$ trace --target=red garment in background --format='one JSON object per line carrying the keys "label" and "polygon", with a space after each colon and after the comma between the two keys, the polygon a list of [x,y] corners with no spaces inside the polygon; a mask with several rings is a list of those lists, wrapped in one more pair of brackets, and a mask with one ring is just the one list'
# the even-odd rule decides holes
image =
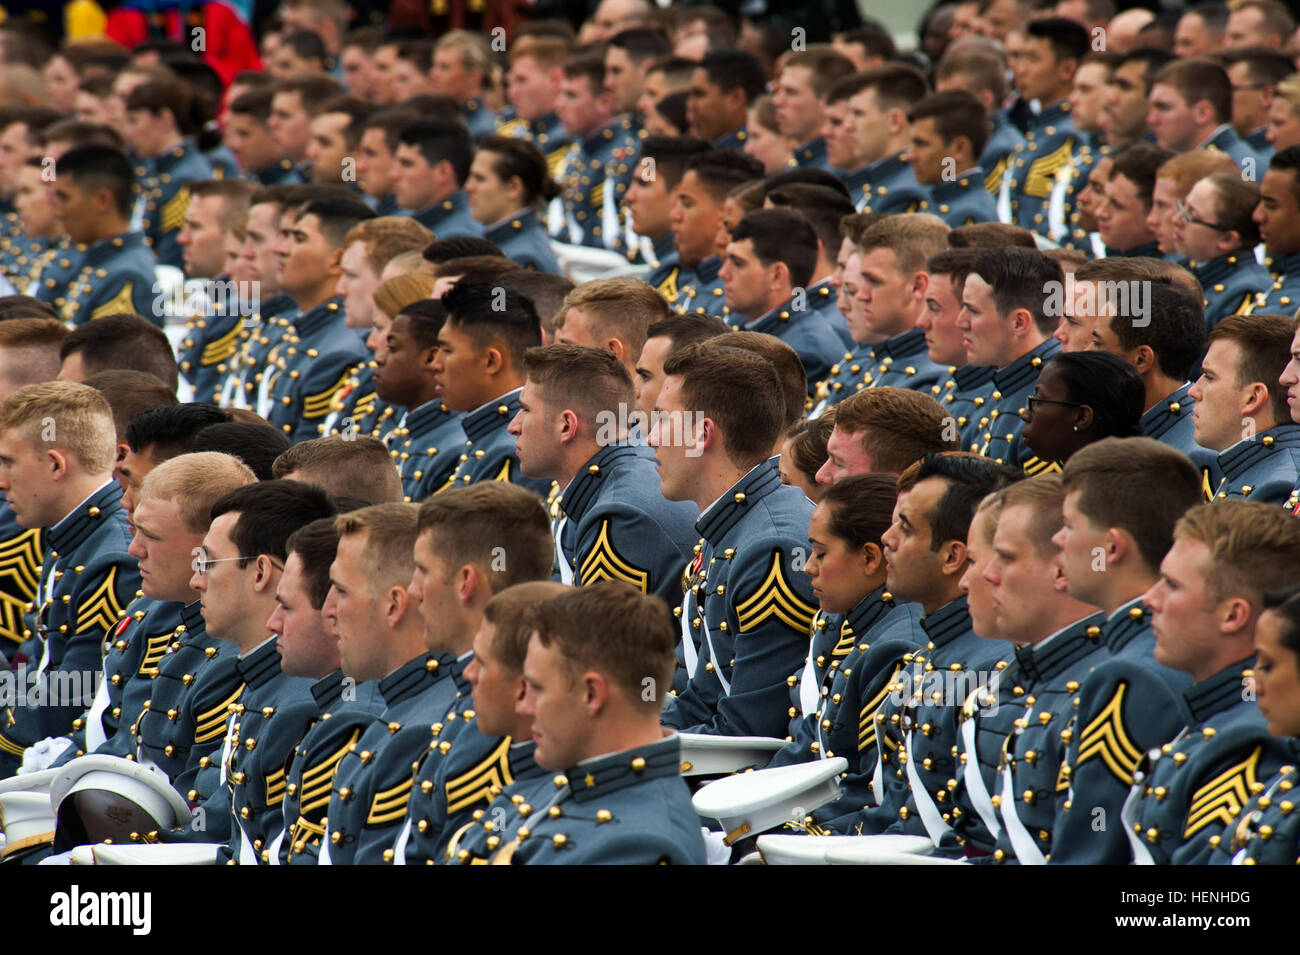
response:
{"label": "red garment in background", "polygon": [[[239,72],[246,69],[261,70],[257,44],[251,29],[235,11],[223,3],[212,2],[203,4],[198,13],[183,25],[177,10],[160,14],[160,31],[167,37],[192,45],[194,40],[194,28],[201,28],[205,30],[202,57],[218,74],[225,86]],[[149,20],[143,11],[127,6],[118,6],[107,13],[106,35],[129,49],[152,37]]]}

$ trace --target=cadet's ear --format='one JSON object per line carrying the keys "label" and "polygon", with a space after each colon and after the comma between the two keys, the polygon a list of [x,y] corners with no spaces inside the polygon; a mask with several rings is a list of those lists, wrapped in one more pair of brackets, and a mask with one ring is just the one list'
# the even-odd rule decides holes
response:
{"label": "cadet's ear", "polygon": [[867,543],[861,548],[860,557],[862,561],[862,569],[864,574],[869,576],[878,572],[883,564],[883,551],[877,543]]}
{"label": "cadet's ear", "polygon": [[48,448],[46,452],[51,478],[55,480],[62,480],[68,476],[70,463],[66,454],[58,448]]}
{"label": "cadet's ear", "polygon": [[1130,359],[1140,374],[1145,374],[1156,366],[1156,357],[1154,351],[1147,345],[1143,344],[1138,346],[1134,354]]}
{"label": "cadet's ear", "polygon": [[340,248],[332,251],[329,255],[327,262],[327,274],[334,276],[341,276],[341,258],[344,250]]}
{"label": "cadet's ear", "polygon": [[610,695],[610,689],[607,679],[602,673],[595,671],[588,671],[581,676],[580,683],[583,689],[583,697],[584,707],[588,718],[596,718],[605,708]]}
{"label": "cadet's ear", "polygon": [[953,539],[944,542],[940,550],[941,558],[941,570],[943,574],[961,576],[966,568],[969,558],[967,546],[964,542]]}

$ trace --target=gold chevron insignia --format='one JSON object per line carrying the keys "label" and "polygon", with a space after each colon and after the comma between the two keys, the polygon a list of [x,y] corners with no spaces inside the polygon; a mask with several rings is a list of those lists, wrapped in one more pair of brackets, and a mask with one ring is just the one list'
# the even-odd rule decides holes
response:
{"label": "gold chevron insignia", "polygon": [[1207,467],[1202,468],[1202,490],[1206,501],[1211,503],[1214,499],[1214,491],[1210,484],[1210,469]]}
{"label": "gold chevron insignia", "polygon": [[148,637],[145,649],[138,672],[142,676],[156,676],[159,671],[159,663],[166,654],[174,634],[171,630],[163,633]]}
{"label": "gold chevron insignia", "polygon": [[856,635],[846,618],[841,626],[839,639],[831,652],[831,657],[843,657],[848,655],[854,648],[856,641]]}
{"label": "gold chevron insignia", "polygon": [[508,753],[511,742],[510,737],[503,737],[497,746],[487,757],[466,773],[447,781],[444,788],[446,796],[447,812],[449,816],[481,801],[490,801],[494,792],[503,789],[514,781],[510,771]]}
{"label": "gold chevron insignia", "polygon": [[121,313],[135,313],[133,298],[134,283],[128,280],[124,282],[121,290],[111,299],[93,310],[90,319],[94,320],[109,315]]}
{"label": "gold chevron insignia", "polygon": [[589,553],[581,563],[579,570],[579,579],[582,587],[604,580],[620,580],[635,586],[643,595],[648,592],[649,575],[647,571],[640,570],[621,558],[614,547],[609,535],[610,520],[603,521],[597,540]]}
{"label": "gold chevron insignia", "polygon": [[674,267],[667,276],[657,287],[657,291],[670,303],[675,300],[679,293],[678,285],[679,267]]}
{"label": "gold chevron insignia", "polygon": [[1045,474],[1058,473],[1062,471],[1061,463],[1054,461],[1046,462],[1036,456],[1032,456],[1023,462],[1022,467],[1023,472],[1028,476],[1035,476],[1041,474]]}
{"label": "gold chevron insignia", "polygon": [[286,770],[282,768],[277,771],[265,777],[266,799],[266,806],[271,807],[282,804],[286,789]]}
{"label": "gold chevron insignia", "polygon": [[225,335],[209,343],[205,346],[200,359],[202,365],[207,366],[215,365],[227,360],[236,353],[238,346],[238,337],[241,327],[237,322],[234,327]]}
{"label": "gold chevron insignia", "polygon": [[315,395],[304,397],[302,417],[309,419],[320,418],[328,413],[331,401],[335,393],[345,385],[351,375],[351,369],[344,372],[337,382],[325,390]]}
{"label": "gold chevron insignia", "polygon": [[1129,685],[1121,682],[1117,687],[1113,697],[1080,734],[1079,749],[1075,763],[1078,767],[1094,757],[1099,757],[1115,777],[1125,785],[1132,785],[1133,775],[1144,754],[1130,739],[1123,722],[1123,704]]}
{"label": "gold chevron insignia", "polygon": [[26,596],[29,601],[35,596],[39,583],[39,572],[42,562],[41,530],[38,528],[25,531],[10,539],[0,543],[0,578],[12,578],[13,596]]}
{"label": "gold chevron insignia", "polygon": [[754,594],[737,606],[736,610],[740,632],[744,633],[754,629],[770,616],[776,616],[781,622],[803,634],[808,632],[816,609],[807,603],[791,588],[784,575],[782,552],[779,548],[773,551],[772,565],[767,575]]}
{"label": "gold chevron insignia", "polygon": [[1183,839],[1188,839],[1199,830],[1216,821],[1226,825],[1233,820],[1250,797],[1257,780],[1256,772],[1263,748],[1259,744],[1247,758],[1227,769],[1196,791],[1191,801]]}
{"label": "gold chevron insignia", "polygon": [[104,579],[87,600],[81,602],[77,609],[77,625],[74,633],[80,634],[97,629],[105,633],[123,616],[126,607],[118,601],[115,589],[117,566],[109,566],[108,572]]}
{"label": "gold chevron insignia", "polygon": [[860,711],[859,718],[858,751],[863,752],[872,746],[876,744],[876,726],[875,715],[877,710],[888,696],[892,685],[896,682],[903,668],[898,665],[876,695],[864,705]]}
{"label": "gold chevron insignia", "polygon": [[195,743],[200,744],[212,741],[220,737],[225,732],[229,707],[237,701],[245,689],[245,685],[241,683],[231,695],[207,711],[199,715],[196,720],[195,737]]}
{"label": "gold chevron insignia", "polygon": [[365,825],[385,825],[404,819],[406,815],[407,805],[414,781],[414,776],[408,776],[404,781],[389,789],[375,793]]}
{"label": "gold chevron insignia", "polygon": [[510,482],[510,471],[511,459],[507,457],[498,473],[492,480],[499,482]]}
{"label": "gold chevron insignia", "polygon": [[996,195],[1000,190],[1002,179],[1008,164],[1006,157],[1002,157],[986,176],[984,182],[984,186],[987,192],[991,194]]}
{"label": "gold chevron insignia", "polygon": [[1236,310],[1233,314],[1238,315],[1252,315],[1255,308],[1255,294],[1252,292],[1246,294],[1243,300]]}
{"label": "gold chevron insignia", "polygon": [[163,207],[161,213],[161,228],[163,232],[171,232],[180,230],[184,225],[186,214],[190,200],[190,191],[188,186],[182,186],[173,197]]}
{"label": "gold chevron insignia", "polygon": [[1031,163],[1025,180],[1024,195],[1046,199],[1050,194],[1057,170],[1071,161],[1073,142],[1067,139],[1062,145],[1052,152],[1042,156]]}
{"label": "gold chevron insignia", "polygon": [[308,813],[328,806],[334,778],[338,766],[343,757],[355,747],[362,734],[362,730],[356,727],[348,739],[335,751],[305,770],[302,776],[299,793],[300,807],[300,821]]}

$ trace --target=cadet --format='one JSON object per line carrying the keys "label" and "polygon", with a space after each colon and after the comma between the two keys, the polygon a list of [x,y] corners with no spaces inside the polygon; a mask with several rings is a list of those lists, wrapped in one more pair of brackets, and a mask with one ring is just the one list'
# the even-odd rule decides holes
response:
{"label": "cadet", "polygon": [[[1109,655],[1080,684],[1072,726],[1060,733],[1066,751],[1060,771],[1071,789],[1056,811],[1051,859],[1054,863],[1122,863],[1128,860],[1128,847],[1120,827],[1095,823],[1118,817],[1142,754],[1173,738],[1182,724],[1180,700],[1190,678],[1155,661],[1150,611],[1141,597],[1158,580],[1159,564],[1172,545],[1174,525],[1184,512],[1200,502],[1198,471],[1182,453],[1147,439],[1105,439],[1073,454],[1062,471],[1064,524],[1054,539],[1062,553],[1062,565],[1071,596],[1100,607],[1107,616],[1102,638]],[[1147,488],[1162,489],[1154,501]]]}
{"label": "cadet", "polygon": [[830,170],[822,128],[825,122],[826,98],[831,86],[854,72],[853,64],[848,58],[828,47],[814,46],[813,48],[794,52],[784,58],[772,93],[777,125],[780,133],[796,143],[792,160],[792,165]]}
{"label": "cadet", "polygon": [[925,293],[928,277],[924,270],[929,258],[944,249],[949,229],[940,219],[927,214],[890,216],[868,227],[859,238],[861,280],[856,295],[863,308],[863,322],[873,335],[883,337],[871,345],[877,369],[867,387],[896,386],[924,392],[940,380],[944,368],[929,360],[924,332],[916,324],[925,307]]}
{"label": "cadet", "polygon": [[397,314],[389,328],[374,376],[376,392],[385,403],[402,411],[389,434],[388,445],[401,476],[405,500],[417,502],[425,499],[446,483],[459,461],[458,453],[464,445],[463,415],[449,410],[443,403],[438,384],[429,371],[438,344],[437,338],[445,321],[446,311],[439,299],[415,301]]}
{"label": "cadet", "polygon": [[557,106],[564,133],[573,140],[553,176],[562,188],[561,198],[550,206],[547,226],[550,234],[561,241],[592,248],[617,249],[621,246],[619,200],[630,179],[638,140],[630,117],[616,115],[612,93],[605,89],[605,62],[599,54],[586,52],[572,54],[563,65],[564,76]]}
{"label": "cadet", "polygon": [[474,658],[464,671],[473,688],[476,733],[497,740],[499,780],[484,791],[481,779],[473,775],[475,746],[451,746],[446,754],[434,748],[424,760],[408,806],[404,840],[400,836],[394,848],[396,864],[432,864],[443,861],[474,864],[483,863],[500,845],[499,824],[524,806],[542,804],[555,793],[554,774],[540,766],[533,757],[537,744],[532,737],[531,717],[519,714],[516,708],[526,692],[523,668],[532,629],[529,618],[534,608],[545,600],[571,592],[568,587],[551,581],[537,581],[510,586],[488,600],[473,645]]}
{"label": "cadet", "polygon": [[15,198],[15,207],[22,231],[22,247],[5,253],[4,270],[19,290],[36,294],[40,287],[33,288],[34,283],[38,283],[42,272],[58,253],[60,241],[64,242],[52,192],[44,178],[45,166],[39,158],[28,160],[15,174],[18,181]]}
{"label": "cadet", "polygon": [[[846,191],[811,183],[791,182],[768,189],[763,202],[773,208],[787,208],[802,215],[812,227],[818,239],[818,253],[814,270],[806,290],[809,308],[821,316],[838,336],[845,347],[851,348],[855,345],[844,314],[838,307],[835,282],[838,255],[842,242],[840,223],[845,216],[855,214]],[[789,170],[791,175],[805,175],[809,170]],[[767,179],[768,186],[782,174]]]}
{"label": "cadet", "polygon": [[301,182],[311,181],[311,171],[307,156],[307,149],[311,139],[310,118],[322,104],[344,92],[337,80],[322,73],[309,73],[279,79],[272,88],[273,93],[270,113],[265,122],[281,157],[290,161]]}
{"label": "cadet", "polygon": [[363,196],[357,181],[356,160],[362,130],[365,122],[374,109],[369,103],[352,95],[344,94],[324,101],[312,111],[309,128],[310,134],[306,154],[311,166],[311,182],[319,184],[342,184],[359,196]]}
{"label": "cadet", "polygon": [[465,30],[452,30],[439,37],[434,46],[432,65],[428,74],[432,93],[450,97],[460,108],[471,137],[475,141],[495,131],[495,116],[484,100],[484,85],[492,65],[491,55],[485,37]]}
{"label": "cadet", "polygon": [[663,365],[670,355],[690,344],[718,336],[729,330],[722,320],[711,316],[671,315],[650,325],[646,330],[646,339],[635,366],[633,379],[637,410],[645,421],[649,421],[664,380]]}
{"label": "cadet", "polygon": [[849,761],[849,778],[841,778],[839,797],[813,814],[818,821],[860,809],[870,785],[871,770],[878,760],[874,714],[908,659],[924,638],[918,623],[919,606],[896,599],[886,585],[887,565],[879,541],[889,529],[897,496],[894,476],[875,474],[848,477],[826,490],[812,514],[809,531],[812,554],[804,567],[821,608],[804,665],[786,678],[793,704],[787,712],[792,730],[786,746],[772,757],[769,767],[841,756]]}
{"label": "cadet", "polygon": [[506,428],[519,409],[519,393],[524,382],[523,352],[541,343],[539,323],[531,302],[509,286],[460,283],[442,297],[448,316],[437,336],[438,348],[431,366],[444,404],[449,410],[466,413],[461,423],[467,439],[456,469],[438,491],[483,480],[509,481],[544,495],[551,483],[524,477],[519,471],[514,442]]}
{"label": "cadet", "polygon": [[212,166],[185,132],[189,127],[191,96],[187,87],[179,83],[147,82],[135,88],[125,100],[126,116],[125,138],[135,156],[144,161],[138,169],[140,193],[144,204],[143,230],[160,264],[181,267],[183,263],[182,251],[176,240],[185,223],[185,213],[190,200],[189,183],[213,178]]}
{"label": "cadet", "polygon": [[[190,314],[179,352],[180,369],[198,400],[218,402],[227,377],[234,369],[244,311],[252,309],[251,288],[235,286],[226,270],[226,246],[236,220],[247,216],[248,205],[255,188],[251,183],[236,179],[215,179],[192,182],[188,185],[190,199],[185,214],[183,227],[175,237],[184,258],[184,270],[187,278],[213,280],[206,294],[185,296],[186,312]],[[197,315],[190,310],[197,305]]]}
{"label": "cadet", "polygon": [[994,198],[1000,194],[1004,174],[1018,146],[1025,142],[1024,134],[1011,122],[1003,105],[1008,101],[1009,91],[1007,62],[1002,50],[998,46],[991,45],[948,50],[938,63],[935,75],[935,91],[941,93],[964,89],[974,94],[981,102],[991,123],[991,134],[978,160],[985,188]]}
{"label": "cadet", "polygon": [[303,179],[291,159],[284,156],[268,126],[275,91],[269,87],[264,89],[251,89],[233,98],[228,105],[223,136],[225,144],[234,155],[244,176],[260,186],[271,186],[302,183]]}
{"label": "cadet", "polygon": [[421,118],[412,120],[400,129],[392,167],[392,181],[395,199],[399,207],[410,210],[417,222],[431,230],[435,239],[462,236],[483,236],[482,226],[471,216],[463,186],[469,172],[473,150],[469,134],[459,125],[442,119]]}
{"label": "cadet", "polygon": [[1170,62],[1154,76],[1148,99],[1150,108],[1146,119],[1157,144],[1178,153],[1200,149],[1216,149],[1229,155],[1243,171],[1255,172],[1255,164],[1259,161],[1254,151],[1239,137],[1230,124],[1233,93],[1233,85],[1223,67],[1209,59],[1193,58]]}
{"label": "cadet", "polygon": [[393,174],[394,155],[399,143],[400,130],[408,122],[418,118],[418,113],[399,107],[382,109],[371,114],[362,127],[358,148],[356,168],[357,183],[366,202],[381,216],[393,216],[400,210],[393,191]]}
{"label": "cadet", "polygon": [[[67,733],[93,697],[89,679],[99,668],[101,643],[136,593],[139,578],[134,559],[126,553],[129,542],[126,516],[120,505],[121,488],[111,479],[115,446],[111,410],[99,392],[74,382],[48,382],[17,389],[0,405],[0,487],[19,527],[45,529],[41,576],[35,604],[31,659],[37,661],[37,699],[8,707],[0,739],[0,776],[13,775],[25,747],[47,737]],[[55,685],[69,695],[52,698]]]}
{"label": "cadet", "polygon": [[550,177],[545,157],[536,146],[524,140],[492,135],[480,140],[471,165],[465,188],[471,214],[484,226],[484,237],[498,245],[506,257],[526,268],[559,274],[561,270],[550,244],[550,240],[538,217],[538,204],[551,201],[559,192],[559,188]]}
{"label": "cadet", "polygon": [[326,416],[336,392],[344,386],[358,364],[367,359],[364,346],[346,326],[336,289],[345,237],[356,224],[375,215],[359,200],[340,198],[316,198],[303,206],[288,238],[287,248],[281,251],[280,285],[284,293],[292,297],[301,312],[293,320],[294,335],[276,347],[268,359],[274,366],[261,386],[269,395],[267,419],[294,441],[318,436],[317,424]]}
{"label": "cadet", "polygon": [[971,366],[993,365],[996,369],[991,382],[975,400],[981,411],[970,450],[1014,467],[1037,461],[1020,443],[1020,431],[1024,424],[1018,413],[1034,387],[1042,364],[1059,352],[1059,342],[1050,337],[1055,317],[1045,313],[1044,288],[1063,287],[1060,265],[1033,249],[1007,248],[982,250],[972,264],[962,288],[962,307],[957,321]]}
{"label": "cadet", "polygon": [[[30,628],[25,619],[28,605],[36,600],[44,550],[41,528],[26,528],[19,524],[8,503],[0,503],[0,585],[0,635],[7,642],[0,642],[7,654],[12,648],[7,641],[19,645],[30,636]],[[18,319],[0,322],[0,401],[23,386],[53,379],[58,375],[59,347],[68,333],[63,323],[51,319]]]}
{"label": "cadet", "polygon": [[927,97],[912,107],[908,115],[911,139],[906,156],[919,184],[930,189],[930,198],[921,202],[919,211],[932,212],[952,227],[997,220],[996,206],[992,196],[979,187],[984,176],[977,164],[987,142],[991,129],[982,104],[974,95],[965,91],[952,91]]}
{"label": "cadet", "polygon": [[[1146,311],[1151,321],[1135,321],[1130,317],[1121,317],[1114,301],[1097,300],[1099,315],[1091,335],[1092,346],[1128,360],[1141,374],[1146,392],[1146,408],[1141,421],[1142,433],[1191,457],[1200,450],[1194,439],[1193,400],[1188,393],[1192,387],[1187,376],[1204,351],[1204,324],[1203,309],[1192,296],[1181,288],[1155,280],[1148,280]],[[1102,261],[1082,266],[1075,282],[1080,283],[1079,273],[1102,282]]]}
{"label": "cadet", "polygon": [[918,182],[905,158],[912,141],[907,113],[928,94],[928,86],[923,75],[914,67],[903,64],[886,64],[855,75],[841,82],[849,85],[852,91],[841,134],[853,142],[853,167],[846,178],[852,200],[859,211],[880,213],[915,212],[930,195]]}
{"label": "cadet", "polygon": [[1258,661],[1254,676],[1259,709],[1267,721],[1270,735],[1283,738],[1292,755],[1274,777],[1261,785],[1233,820],[1229,821],[1219,835],[1215,851],[1208,861],[1213,864],[1293,864],[1298,845],[1293,800],[1286,798],[1299,781],[1294,758],[1296,739],[1300,732],[1294,688],[1297,671],[1297,588],[1293,585],[1283,590],[1264,593],[1262,612],[1255,631],[1255,645]]}
{"label": "cadet", "polygon": [[[1104,188],[1105,201],[1095,205],[1094,210],[1099,238],[1104,244],[1105,256],[1109,258],[1132,257],[1159,257],[1159,240],[1152,228],[1152,203],[1158,170],[1177,155],[1150,142],[1141,141],[1114,153]],[[1104,171],[1106,165],[1099,163],[1093,169]]]}
{"label": "cadet", "polygon": [[809,394],[813,394],[817,382],[825,378],[836,357],[841,353],[842,342],[820,314],[810,307],[806,290],[816,265],[818,242],[815,232],[804,217],[788,209],[764,209],[749,213],[732,231],[721,274],[732,319],[746,330],[775,336],[795,350],[803,366]]}
{"label": "cadet", "polygon": [[[813,506],[797,488],[782,486],[772,450],[781,432],[785,410],[777,374],[769,361],[706,341],[681,350],[664,361],[665,380],[657,400],[649,440],[661,472],[662,492],[667,499],[694,501],[702,514],[696,525],[701,537],[689,574],[690,587],[681,609],[682,650],[690,684],[666,705],[664,724],[719,735],[785,735],[786,677],[798,667],[814,612],[807,580],[792,566],[797,551],[807,546],[807,522]],[[689,411],[691,424],[673,425]]]}
{"label": "cadet", "polygon": [[863,306],[856,296],[862,281],[861,268],[862,253],[857,241],[877,218],[874,214],[855,213],[841,218],[837,226],[842,238],[830,284],[835,291],[835,304],[843,319],[853,345],[853,350],[844,352],[841,359],[831,367],[828,377],[817,385],[814,406],[808,417],[816,419],[827,409],[868,386],[876,370],[874,345],[883,340],[883,336],[870,330],[867,325]]}
{"label": "cadet", "polygon": [[1294,65],[1281,49],[1254,48],[1224,50],[1219,59],[1232,85],[1234,94],[1230,111],[1233,129],[1258,158],[1261,163],[1268,162],[1273,154],[1273,147],[1267,138],[1270,106],[1276,94],[1277,85],[1294,72]]}
{"label": "cadet", "polygon": [[1043,235],[1049,234],[1048,203],[1056,173],[1069,165],[1081,140],[1070,117],[1069,97],[1076,68],[1089,50],[1089,37],[1086,29],[1076,22],[1059,17],[1029,20],[1023,29],[1021,47],[1015,62],[1008,60],[1016,90],[1023,104],[1037,99],[1041,107],[1025,130],[1025,140],[1010,157],[999,200],[1000,218]]}
{"label": "cadet", "polygon": [[943,409],[928,395],[888,386],[856,393],[836,407],[835,424],[827,443],[827,460],[815,475],[818,485],[829,486],[847,476],[869,473],[900,473],[930,453],[958,450],[956,436],[946,425],[948,420]]}
{"label": "cadet", "polygon": [[402,497],[401,482],[387,449],[382,441],[368,436],[355,436],[349,439],[339,435],[331,435],[293,445],[276,457],[272,465],[272,477],[314,484],[324,489],[334,498],[349,499],[369,504],[401,502]]}
{"label": "cadet", "polygon": [[554,177],[559,169],[570,142],[563,130],[556,109],[563,76],[563,63],[572,50],[572,44],[566,38],[535,34],[516,36],[508,52],[510,63],[505,79],[506,97],[510,104],[498,112],[496,134],[524,138],[538,146],[546,156],[550,174]]}
{"label": "cadet", "polygon": [[624,244],[630,255],[634,253],[653,268],[646,280],[670,303],[677,299],[681,269],[674,243],[670,217],[672,196],[685,171],[687,162],[693,156],[709,150],[705,143],[692,137],[652,136],[642,139],[639,157],[627,190]]}
{"label": "cadet", "polygon": [[85,146],[70,150],[57,160],[55,185],[56,207],[65,231],[73,241],[88,246],[55,304],[67,322],[77,325],[108,314],[130,312],[147,317],[160,327],[163,322],[162,310],[157,304],[153,290],[155,260],[143,233],[128,230],[134,178],[127,156],[116,150],[102,146]]}
{"label": "cadet", "polygon": [[1277,314],[1293,314],[1300,305],[1300,147],[1289,147],[1274,154],[1259,184],[1259,204],[1253,214],[1266,253],[1265,262],[1272,276],[1271,288],[1258,293],[1255,310]]}
{"label": "cadet", "polygon": [[1278,381],[1286,367],[1296,323],[1291,317],[1259,315],[1225,317],[1211,331],[1201,376],[1188,392],[1197,403],[1193,436],[1198,445],[1215,453],[1203,468],[1205,493],[1207,501],[1239,496],[1277,505],[1287,501],[1300,469],[1300,426],[1292,422],[1285,386]]}
{"label": "cadet", "polygon": [[732,189],[763,177],[762,164],[737,150],[726,150],[700,154],[688,160],[685,171],[672,196],[669,218],[678,255],[677,299],[669,303],[678,311],[701,313],[723,317],[727,314],[722,281],[720,277],[721,260],[716,243],[722,220],[724,202]]}
{"label": "cadet", "polygon": [[574,289],[566,296],[556,314],[554,337],[555,342],[606,350],[621,362],[631,376],[635,374],[637,359],[643,350],[648,329],[653,325],[668,318],[673,314],[662,297],[647,283],[628,277],[591,280]]}
{"label": "cadet", "polygon": [[1176,214],[1175,248],[1189,259],[1189,269],[1204,289],[1207,331],[1226,315],[1249,314],[1255,310],[1258,290],[1268,287],[1272,276],[1255,259],[1253,250],[1260,237],[1252,217],[1259,200],[1259,192],[1253,183],[1243,182],[1238,172],[1214,174],[1194,184]]}
{"label": "cadet", "polygon": [[[680,747],[675,734],[664,735],[658,721],[663,697],[644,688],[669,686],[673,669],[673,622],[665,604],[620,582],[606,581],[546,601],[536,609],[535,628],[523,666],[527,690],[519,711],[532,719],[538,744],[533,755],[539,766],[563,775],[550,801],[525,817],[518,809],[491,860],[495,864],[702,864],[705,860],[704,842],[680,770]],[[578,681],[588,688],[588,701],[573,691]]]}
{"label": "cadet", "polygon": [[886,584],[895,600],[909,600],[920,607],[923,644],[903,658],[906,665],[894,673],[872,717],[876,754],[864,770],[871,799],[835,820],[822,810],[817,813],[829,830],[869,833],[890,830],[929,835],[937,846],[950,827],[948,782],[958,771],[953,750],[959,739],[957,702],[1014,649],[1008,643],[975,635],[971,609],[962,587],[980,552],[991,548],[993,510],[980,510],[981,518],[965,519],[988,493],[1006,481],[1011,473],[992,462],[966,454],[930,454],[898,476],[898,506],[892,523],[883,537],[889,571]]}
{"label": "cadet", "polygon": [[714,149],[742,149],[747,139],[745,125],[749,103],[763,93],[766,83],[762,66],[752,54],[738,49],[722,48],[712,50],[705,55],[693,73],[688,93],[687,114],[692,133],[710,142]]}
{"label": "cadet", "polygon": [[508,428],[515,437],[521,472],[531,477],[551,479],[558,484],[558,516],[554,527],[557,576],[563,584],[584,586],[603,579],[620,579],[642,591],[673,600],[680,589],[682,567],[691,559],[696,512],[687,502],[666,502],[659,490],[652,451],[632,441],[627,412],[635,401],[631,381],[623,365],[609,353],[574,345],[556,344],[526,351],[524,365],[527,378],[520,395],[520,409]]}
{"label": "cadet", "polygon": [[1254,635],[1264,592],[1294,583],[1300,573],[1300,527],[1285,510],[1253,501],[1233,500],[1195,506],[1175,525],[1173,546],[1162,561],[1160,577],[1143,598],[1152,611],[1156,661],[1192,675],[1195,684],[1185,689],[1181,715],[1186,724],[1176,736],[1138,762],[1122,819],[1134,862],[1200,864],[1222,841],[1218,831],[1233,821],[1254,789],[1292,758],[1289,749],[1271,737],[1253,697]]}
{"label": "cadet", "polygon": [[940,382],[931,386],[930,394],[938,400],[956,425],[962,447],[970,447],[975,438],[979,415],[975,412],[983,405],[982,389],[992,380],[994,367],[968,364],[962,332],[957,325],[965,279],[978,253],[973,249],[950,249],[933,255],[925,265],[929,278],[925,291],[925,307],[917,318],[917,327],[924,332],[928,359],[946,370]]}

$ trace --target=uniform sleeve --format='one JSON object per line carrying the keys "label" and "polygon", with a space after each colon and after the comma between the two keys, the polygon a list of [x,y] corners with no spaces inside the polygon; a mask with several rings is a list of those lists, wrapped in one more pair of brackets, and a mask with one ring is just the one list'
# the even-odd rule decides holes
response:
{"label": "uniform sleeve", "polygon": [[328,415],[335,396],[345,387],[358,365],[357,356],[347,352],[339,351],[321,355],[304,365],[301,378],[291,384],[284,395],[279,398],[280,405],[271,409],[271,420],[294,442],[319,438],[318,427]]}
{"label": "uniform sleeve", "polygon": [[[245,765],[243,785],[232,785],[233,826],[242,828],[255,853],[264,853],[270,839],[283,830],[284,799],[287,787],[287,766],[297,746],[317,715],[315,703],[308,701],[299,701],[286,706],[278,707],[269,721],[262,726],[257,743],[256,760]],[[229,848],[233,858],[239,858],[240,835],[233,830]]]}
{"label": "uniform sleeve", "polygon": [[370,804],[361,828],[352,862],[358,865],[385,863],[384,852],[391,849],[407,817],[408,806],[421,756],[427,747],[430,736],[428,725],[416,725],[400,729],[380,752],[371,775]]}
{"label": "uniform sleeve", "polygon": [[[658,594],[670,601],[672,591],[678,588],[682,563],[688,559],[689,547],[683,535],[680,544],[655,516],[627,506],[596,508],[583,522],[576,549],[575,582],[583,587],[604,580],[620,580],[630,584],[644,594]],[[676,599],[680,602],[680,590]]]}

